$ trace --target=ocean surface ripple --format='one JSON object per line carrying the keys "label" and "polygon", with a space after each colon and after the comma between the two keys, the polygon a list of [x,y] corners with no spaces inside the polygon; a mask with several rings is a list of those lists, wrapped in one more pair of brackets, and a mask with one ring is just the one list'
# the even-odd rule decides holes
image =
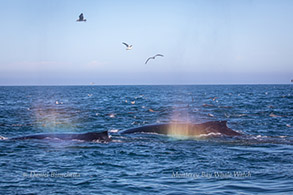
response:
{"label": "ocean surface ripple", "polygon": [[[195,85],[193,86],[29,86],[25,87],[9,86],[0,87],[0,135],[7,138],[39,133],[79,133],[109,130],[114,142],[104,143],[46,140],[0,140],[0,194],[50,194],[54,193],[67,194],[128,194],[132,193],[151,194],[293,194],[293,85]],[[231,129],[242,132],[245,136],[232,138],[224,137],[200,139],[171,137],[166,135],[146,134],[119,135],[117,131],[155,123],[180,122],[189,122],[198,123],[215,120],[227,120]]]}

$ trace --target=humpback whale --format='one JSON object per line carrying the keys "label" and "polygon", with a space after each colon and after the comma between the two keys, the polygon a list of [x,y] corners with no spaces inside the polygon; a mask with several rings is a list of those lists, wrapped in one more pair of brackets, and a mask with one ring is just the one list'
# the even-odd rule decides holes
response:
{"label": "humpback whale", "polygon": [[[142,133],[153,133],[169,135],[178,136],[199,136],[197,137],[204,136],[228,136],[232,137],[235,136],[239,136],[244,135],[231,129],[227,125],[227,121],[209,121],[211,122],[200,123],[202,124],[186,123],[172,123],[158,124],[148,125],[140,127],[123,130],[119,131],[118,134],[123,135],[123,134]],[[2,139],[15,140],[38,139],[47,139],[64,140],[91,141],[108,142],[112,141],[107,130],[102,132],[91,132],[80,134],[71,134],[65,133],[61,134],[39,134],[24,136],[8,138],[0,136],[0,140]]]}
{"label": "humpback whale", "polygon": [[64,140],[68,140],[87,141],[96,141],[107,142],[111,141],[111,139],[108,134],[108,131],[104,131],[102,132],[91,132],[80,134],[70,134],[66,133],[62,134],[39,134],[26,136],[16,137],[11,138],[8,140],[17,140],[36,139],[49,139]]}
{"label": "humpback whale", "polygon": [[169,135],[182,136],[191,136],[212,135],[237,136],[243,135],[242,134],[233,130],[228,127],[227,126],[227,121],[209,121],[211,122],[206,122],[201,124],[185,123],[175,123],[157,124],[134,128],[120,131],[120,134],[142,133],[153,133]]}

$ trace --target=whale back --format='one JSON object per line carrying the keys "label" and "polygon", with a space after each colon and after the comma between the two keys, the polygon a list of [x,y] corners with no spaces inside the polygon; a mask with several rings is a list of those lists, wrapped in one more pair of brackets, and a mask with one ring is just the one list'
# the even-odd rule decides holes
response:
{"label": "whale back", "polygon": [[236,136],[241,135],[241,134],[235,131],[234,131],[227,126],[227,121],[209,121],[211,122],[206,122],[201,124],[185,123],[174,123],[160,124],[150,125],[124,130],[120,132],[121,134],[142,133],[155,133],[168,135],[189,136],[211,135],[217,135]]}
{"label": "whale back", "polygon": [[36,139],[50,139],[67,140],[71,140],[90,141],[107,141],[105,142],[111,141],[111,139],[108,134],[108,131],[104,131],[102,132],[92,132],[81,134],[40,134],[25,136],[11,138],[11,140],[17,140]]}

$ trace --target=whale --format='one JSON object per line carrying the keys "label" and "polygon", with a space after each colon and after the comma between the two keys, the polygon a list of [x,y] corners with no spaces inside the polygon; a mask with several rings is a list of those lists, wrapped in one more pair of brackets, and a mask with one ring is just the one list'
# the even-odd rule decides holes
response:
{"label": "whale", "polygon": [[[79,134],[60,133],[46,134],[38,134],[25,136],[15,137],[9,138],[9,140],[22,140],[35,139],[39,139],[43,140],[44,139],[63,140],[82,141],[93,142],[91,141],[106,142],[110,142],[111,140],[111,138],[109,136],[108,131],[104,131],[102,132],[91,132]],[[4,137],[1,138],[4,139]]]}
{"label": "whale", "polygon": [[[121,135],[139,133],[152,133],[168,135],[175,136],[193,136],[197,137],[206,136],[229,136],[231,137],[244,135],[242,133],[235,131],[231,129],[227,126],[227,121],[210,121],[203,123],[199,124],[191,123],[168,123],[148,125],[119,131],[118,134]],[[103,142],[108,142],[112,141],[107,130],[102,132],[91,132],[78,134],[60,133],[42,134],[38,134],[8,138],[0,136],[0,140],[16,140],[39,139],[62,140],[85,141],[90,142],[94,141]]]}
{"label": "whale", "polygon": [[229,136],[231,137],[244,135],[231,129],[227,126],[227,121],[210,121],[203,123],[199,124],[189,123],[170,123],[158,124],[148,125],[140,127],[124,130],[123,130],[119,132],[122,136],[123,134],[144,133],[154,133],[167,135],[182,136],[205,136],[203,135],[212,136]]}

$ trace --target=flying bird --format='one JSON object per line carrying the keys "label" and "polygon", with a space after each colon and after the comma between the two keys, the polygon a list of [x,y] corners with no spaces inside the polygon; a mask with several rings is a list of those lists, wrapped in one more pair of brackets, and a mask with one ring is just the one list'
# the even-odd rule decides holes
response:
{"label": "flying bird", "polygon": [[165,56],[161,54],[156,54],[155,56],[151,57],[150,57],[146,60],[145,64],[147,64],[147,63],[150,59],[154,59],[158,56],[163,57]]}
{"label": "flying bird", "polygon": [[79,19],[75,21],[80,22],[86,22],[86,18],[85,20],[82,12],[79,16]]}
{"label": "flying bird", "polygon": [[124,44],[126,46],[126,50],[131,50],[132,49],[132,45],[130,45],[124,42],[121,43]]}

